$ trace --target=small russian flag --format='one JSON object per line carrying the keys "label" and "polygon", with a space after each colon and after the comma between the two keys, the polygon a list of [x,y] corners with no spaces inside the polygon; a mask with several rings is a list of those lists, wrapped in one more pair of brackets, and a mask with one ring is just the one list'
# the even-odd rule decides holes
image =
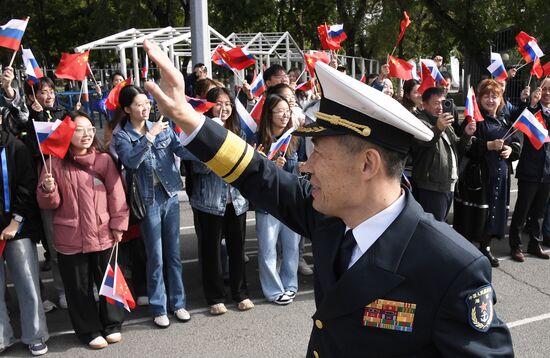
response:
{"label": "small russian flag", "polygon": [[147,79],[148,75],[148,56],[149,55],[145,54],[143,67],[142,68],[141,74],[141,78],[146,79]]}
{"label": "small russian flag", "polygon": [[507,79],[508,75],[503,62],[501,55],[498,53],[491,53],[491,63],[487,68],[488,70],[494,78],[503,81]]}
{"label": "small russian flag", "polygon": [[343,28],[343,24],[333,24],[335,25],[330,25],[328,31],[328,36],[334,40],[340,42],[344,41],[347,37],[346,33],[345,33]]}
{"label": "small russian flag", "polygon": [[548,131],[527,108],[520,114],[520,115],[516,121],[514,122],[513,127],[524,133],[529,139],[531,143],[537,150],[540,149],[547,140],[548,135]]}
{"label": "small russian flag", "polygon": [[25,67],[25,72],[27,75],[27,82],[31,85],[38,83],[38,79],[44,77],[43,73],[38,64],[31,50],[29,49],[22,49],[22,54],[23,60]]}
{"label": "small russian flag", "polygon": [[27,26],[28,22],[28,17],[26,20],[14,19],[10,20],[4,25],[0,26],[0,46],[11,49],[17,51],[21,45],[21,41]]}
{"label": "small russian flag", "polygon": [[216,103],[208,102],[207,100],[195,98],[187,96],[186,95],[186,99],[188,102],[193,107],[196,112],[200,113],[204,113],[216,105]]}
{"label": "small russian flag", "polygon": [[251,93],[253,97],[260,97],[265,91],[265,84],[263,78],[263,73],[261,73],[255,77],[250,86],[251,86]]}
{"label": "small russian flag", "polygon": [[268,159],[271,160],[275,157],[276,154],[280,152],[285,153],[292,137],[292,134],[295,129],[296,128],[292,127],[291,128],[281,135],[281,136],[276,142],[272,144],[268,153],[267,156]]}
{"label": "small russian flag", "polygon": [[477,122],[484,121],[483,115],[482,116],[477,103],[475,94],[472,87],[470,87],[467,94],[465,103],[464,116],[467,120],[474,120]]}
{"label": "small russian flag", "polygon": [[59,120],[59,119],[54,122],[33,122],[35,130],[40,147],[41,153],[52,155],[63,160],[67,152],[76,126],[69,116],[66,116],[63,121]]}
{"label": "small russian flag", "polygon": [[533,37],[522,31],[515,38],[518,45],[518,49],[525,61],[529,63],[535,60],[535,58],[544,56],[543,52],[540,48],[537,42],[536,38]]}
{"label": "small russian flag", "polygon": [[257,132],[258,126],[257,124],[250,114],[246,110],[240,101],[236,99],[235,103],[235,107],[240,120],[242,130],[246,133],[247,142],[255,141],[255,133]]}

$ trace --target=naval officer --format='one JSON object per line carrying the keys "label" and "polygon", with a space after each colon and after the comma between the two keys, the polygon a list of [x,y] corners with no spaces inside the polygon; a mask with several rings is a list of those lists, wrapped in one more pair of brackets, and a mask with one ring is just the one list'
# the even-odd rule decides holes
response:
{"label": "naval officer", "polygon": [[317,309],[312,318],[312,328],[307,357],[451,357],[513,357],[511,337],[506,325],[497,317],[494,307],[496,296],[491,283],[491,268],[487,258],[446,224],[435,221],[431,215],[425,214],[407,189],[400,186],[400,179],[410,146],[415,140],[429,141],[434,133],[391,98],[319,62],[315,69],[322,96],[316,122],[295,132],[314,137],[315,149],[303,169],[311,173],[311,182],[282,171],[238,137],[204,116],[197,114],[185,100],[183,78],[160,48],[146,40],[143,46],[162,72],[161,84],[146,83],[146,87],[156,99],[162,114],[173,119],[187,135],[184,143],[190,151],[252,202],[264,208],[299,234],[312,239],[315,262],[315,297]]}

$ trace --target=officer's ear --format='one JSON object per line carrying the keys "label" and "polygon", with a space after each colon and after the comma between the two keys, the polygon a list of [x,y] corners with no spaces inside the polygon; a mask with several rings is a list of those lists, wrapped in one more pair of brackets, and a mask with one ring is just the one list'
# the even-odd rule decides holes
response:
{"label": "officer's ear", "polygon": [[378,175],[383,169],[383,163],[381,155],[379,151],[375,148],[370,146],[361,152],[360,159],[362,162],[362,167],[361,172],[363,179],[368,180]]}

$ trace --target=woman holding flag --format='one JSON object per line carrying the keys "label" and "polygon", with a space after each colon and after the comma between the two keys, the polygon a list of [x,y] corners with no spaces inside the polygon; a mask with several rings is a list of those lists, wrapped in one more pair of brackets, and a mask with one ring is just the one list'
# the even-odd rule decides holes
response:
{"label": "woman holding flag", "polygon": [[[201,259],[203,288],[206,299],[210,307],[210,314],[217,315],[226,313],[223,271],[221,265],[220,254],[222,234],[225,238],[229,260],[229,278],[232,298],[237,304],[238,310],[245,311],[255,307],[249,298],[245,272],[244,249],[246,226],[246,213],[248,209],[248,201],[242,197],[239,191],[226,183],[203,163],[192,157],[191,171],[193,183],[190,196],[190,203],[196,214],[195,226],[200,228]],[[206,98],[209,102],[217,104],[204,114],[217,121],[219,120],[223,126],[244,139],[246,135],[241,129],[238,116],[234,108],[234,100],[227,89],[222,87],[216,87],[209,91]]]}
{"label": "woman holding flag", "polygon": [[491,254],[490,245],[492,238],[502,239],[505,235],[509,207],[512,166],[512,162],[519,158],[521,146],[518,136],[510,135],[512,122],[503,112],[505,105],[502,86],[496,81],[492,79],[486,79],[479,84],[478,91],[480,111],[483,118],[475,118],[469,117],[464,121],[463,126],[471,120],[481,120],[476,127],[471,147],[466,154],[466,165],[460,176],[455,192],[454,219],[453,228],[471,241],[477,241],[481,252],[487,257],[493,267],[499,267],[499,261]]}
{"label": "woman holding flag", "polygon": [[[256,228],[258,240],[258,261],[261,286],[266,299],[276,304],[283,305],[291,303],[295,296],[298,289],[298,282],[297,275],[299,256],[299,246],[300,236],[278,220],[260,208],[256,208]],[[286,99],[279,95],[273,94],[267,96],[263,107],[256,145],[258,150],[266,153],[269,159],[274,160],[278,167],[288,172],[298,174],[301,164],[306,160],[305,147],[301,138],[291,136],[293,126],[291,118],[292,112],[289,104]],[[280,272],[277,268],[277,240],[281,240],[281,250],[282,254]]]}
{"label": "woman holding flag", "polygon": [[73,112],[69,115],[75,126],[68,150],[63,158],[52,157],[42,171],[37,192],[37,196],[40,207],[54,210],[53,219],[54,247],[58,254],[58,262],[65,290],[69,314],[74,329],[79,339],[94,349],[104,348],[109,344],[121,341],[121,327],[125,317],[121,307],[106,303],[105,297],[100,297],[99,310],[94,298],[93,287],[94,283],[99,288],[110,258],[112,247],[122,239],[123,231],[127,230],[129,214],[121,178],[114,162],[109,154],[101,151],[96,135],[96,130],[91,119],[83,112]]}

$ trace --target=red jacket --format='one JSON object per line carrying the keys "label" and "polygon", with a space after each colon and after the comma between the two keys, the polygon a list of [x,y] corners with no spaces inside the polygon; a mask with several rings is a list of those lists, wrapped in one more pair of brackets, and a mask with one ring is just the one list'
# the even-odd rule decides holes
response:
{"label": "red jacket", "polygon": [[69,161],[52,158],[52,171],[56,184],[54,191],[50,193],[45,192],[41,185],[45,173],[44,168],[38,183],[37,196],[39,207],[47,209],[55,209],[53,220],[54,244],[57,251],[64,254],[70,254],[94,252],[105,250],[113,246],[114,240],[110,230],[114,229],[124,231],[128,229],[129,212],[120,175],[112,159],[108,154],[97,152],[92,148],[86,155],[73,157],[75,161],[97,172],[102,179],[98,179],[84,170],[78,168]]}

